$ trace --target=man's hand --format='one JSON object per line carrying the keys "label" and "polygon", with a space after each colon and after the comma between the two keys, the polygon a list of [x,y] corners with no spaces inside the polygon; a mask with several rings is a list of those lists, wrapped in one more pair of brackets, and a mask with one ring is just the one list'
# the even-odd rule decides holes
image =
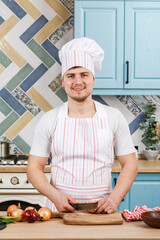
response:
{"label": "man's hand", "polygon": [[59,212],[74,212],[75,208],[74,208],[69,204],[70,202],[75,203],[77,203],[77,201],[69,195],[65,194],[61,192],[57,191],[56,194],[54,201],[54,203],[56,207]]}
{"label": "man's hand", "polygon": [[98,203],[98,206],[94,213],[108,213],[108,214],[112,213],[116,211],[116,207],[114,201],[109,198],[105,198],[101,199]]}

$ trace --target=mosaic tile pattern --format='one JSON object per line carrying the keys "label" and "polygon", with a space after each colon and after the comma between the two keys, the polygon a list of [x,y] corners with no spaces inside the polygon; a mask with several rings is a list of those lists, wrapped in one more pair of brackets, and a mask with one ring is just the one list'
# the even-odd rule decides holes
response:
{"label": "mosaic tile pattern", "polygon": [[19,116],[13,111],[4,119],[6,120],[3,120],[0,124],[0,135],[4,134],[19,118]]}
{"label": "mosaic tile pattern", "polygon": [[117,97],[127,108],[131,113],[132,111],[132,114],[136,116],[139,115],[140,111],[141,113],[141,109],[136,105],[131,96],[117,96]]}
{"label": "mosaic tile pattern", "polygon": [[[0,141],[7,141],[11,143],[11,152],[16,153],[29,153],[35,125],[43,114],[63,102],[67,101],[67,95],[62,87],[60,61],[59,62],[58,51],[67,41],[73,38],[74,16],[74,0],[7,0],[1,0],[0,3]],[[151,99],[155,102],[159,111],[156,118],[160,120],[160,96],[93,96],[94,99],[104,104],[118,108],[124,115],[128,121],[129,127],[135,144],[140,144],[142,147],[146,144],[144,140],[140,141],[139,123],[143,120],[144,114],[143,102],[146,103]]]}
{"label": "mosaic tile pattern", "polygon": [[39,32],[46,24],[49,21],[42,15],[26,30],[20,37],[20,39],[25,43],[26,43],[31,39],[33,38],[35,34]]}
{"label": "mosaic tile pattern", "polygon": [[1,39],[7,35],[7,33],[9,33],[12,28],[16,26],[15,25],[19,22],[18,18],[14,15],[10,16],[1,26],[0,33],[0,39]]}
{"label": "mosaic tile pattern", "polygon": [[0,109],[1,113],[2,113],[6,116],[13,110],[7,105],[5,101],[3,101],[0,97]]}
{"label": "mosaic tile pattern", "polygon": [[58,0],[62,3],[63,3],[64,6],[73,14],[74,14],[74,1],[72,0],[73,1],[69,0]]}
{"label": "mosaic tile pattern", "polygon": [[34,85],[34,83],[36,83],[39,79],[39,78],[43,76],[43,74],[49,69],[42,63],[26,78],[23,82],[22,82],[20,86],[24,91],[28,91],[30,87]]}
{"label": "mosaic tile pattern", "polygon": [[33,69],[31,65],[27,63],[13,78],[11,78],[9,82],[6,86],[6,87],[11,93],[22,81],[23,83],[23,81],[33,70]]}
{"label": "mosaic tile pattern", "polygon": [[6,53],[3,53],[0,49],[0,63],[5,67],[3,68],[7,68],[12,62],[5,54]]}
{"label": "mosaic tile pattern", "polygon": [[0,25],[5,21],[0,15]]}
{"label": "mosaic tile pattern", "polygon": [[10,127],[9,130],[8,129],[5,134],[10,140],[14,140],[12,139],[15,138],[19,133],[33,118],[33,116],[28,112],[27,112],[13,124],[14,125]]}
{"label": "mosaic tile pattern", "polygon": [[9,92],[8,91],[8,90],[4,88],[0,90],[0,97],[3,98],[4,101],[16,112],[17,112],[17,114],[21,116],[25,113],[26,109],[15,99],[17,98],[13,98],[15,97]]}
{"label": "mosaic tile pattern", "polygon": [[[53,99],[56,99],[54,95],[61,99],[62,102],[67,100],[67,98],[63,88],[61,90],[60,67],[56,77],[53,81],[54,71],[54,64],[56,63],[60,64],[58,53],[60,45],[58,49],[50,38],[58,33],[56,31],[61,27],[65,28],[65,33],[60,35],[62,39],[67,31],[73,27],[73,16],[71,11],[62,3],[57,0],[39,0],[37,5],[37,0],[28,0],[24,1],[18,0],[1,0],[0,5],[1,9],[0,14],[0,73],[4,72],[13,62],[18,68],[11,67],[8,71],[15,70],[12,74],[8,75],[8,72],[0,76],[0,80],[2,80],[3,84],[0,88],[0,107],[2,119],[0,117],[0,139],[12,142],[12,152],[30,153],[29,152],[31,144],[29,145],[24,139],[33,137],[31,136],[22,136],[21,133],[22,129],[27,125],[33,125],[32,122],[42,111],[47,112],[57,105],[55,102],[51,105],[52,101],[48,102],[43,93],[45,89],[45,94],[50,95],[50,90],[53,95]],[[43,81],[42,89],[40,85],[46,75],[46,73],[51,82],[46,81],[46,86]],[[17,25],[17,24],[22,22],[22,24]],[[46,7],[47,11],[43,8]],[[33,135],[34,128],[32,132]]]}
{"label": "mosaic tile pattern", "polygon": [[10,61],[12,60],[19,68],[23,67],[26,63],[26,61],[12,46],[4,39],[3,38],[0,42],[0,47],[7,56],[11,59]]}
{"label": "mosaic tile pattern", "polygon": [[53,92],[57,91],[57,90],[62,84],[61,74],[59,74],[48,86]]}
{"label": "mosaic tile pattern", "polygon": [[18,99],[21,104],[27,108],[29,112],[30,112],[35,116],[42,110],[34,103],[32,99],[30,99],[20,87],[19,87],[15,89],[12,94],[13,94],[13,97],[14,95],[16,99]]}
{"label": "mosaic tile pattern", "polygon": [[49,38],[52,43],[55,44],[68,32],[71,28],[73,28],[74,21],[73,20],[73,16],[70,17],[62,24],[61,25],[56,31],[52,34],[51,35]]}
{"label": "mosaic tile pattern", "polygon": [[17,1],[5,0],[0,0],[5,3],[8,8],[10,8],[11,11],[20,19],[22,19],[26,14],[26,12],[15,2]]}

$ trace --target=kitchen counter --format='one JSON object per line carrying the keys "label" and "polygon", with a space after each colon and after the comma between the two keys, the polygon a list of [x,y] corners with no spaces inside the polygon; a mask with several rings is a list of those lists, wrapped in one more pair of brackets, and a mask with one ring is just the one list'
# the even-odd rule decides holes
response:
{"label": "kitchen counter", "polygon": [[[138,162],[138,173],[160,173],[160,160],[158,159],[157,159],[153,161],[151,159],[151,161],[144,159],[139,159]],[[119,172],[121,171],[121,167],[119,162],[117,161],[119,160],[115,160],[113,165],[112,172]]]}
{"label": "kitchen counter", "polygon": [[[141,173],[160,173],[160,160],[158,159],[151,161],[144,159],[143,155],[140,155],[140,157],[138,161],[138,172]],[[21,173],[26,172],[26,168],[28,167],[22,165],[18,165],[8,166],[10,165],[5,166],[1,165],[0,168],[0,172],[17,172]],[[116,160],[115,160],[112,168],[112,172],[116,173],[121,171],[121,167],[118,161]],[[45,172],[50,172],[50,166],[46,166],[45,168]]]}
{"label": "kitchen counter", "polygon": [[145,240],[143,239],[150,240],[160,240],[160,229],[151,228],[145,224],[141,221],[129,222],[124,221],[122,225],[67,225],[63,224],[63,220],[55,218],[44,222],[37,222],[33,223],[19,222],[8,224],[7,228],[3,229],[0,233],[0,240],[27,240],[31,239],[38,240],[93,240],[121,240]]}

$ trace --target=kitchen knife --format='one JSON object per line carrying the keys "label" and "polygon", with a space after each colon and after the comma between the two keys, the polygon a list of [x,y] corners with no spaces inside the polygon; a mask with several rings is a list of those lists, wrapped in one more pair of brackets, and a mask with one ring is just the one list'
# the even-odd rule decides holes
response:
{"label": "kitchen knife", "polygon": [[69,204],[77,210],[87,210],[96,209],[98,206],[98,202],[95,202],[91,203],[75,203],[77,204],[73,203],[71,203]]}

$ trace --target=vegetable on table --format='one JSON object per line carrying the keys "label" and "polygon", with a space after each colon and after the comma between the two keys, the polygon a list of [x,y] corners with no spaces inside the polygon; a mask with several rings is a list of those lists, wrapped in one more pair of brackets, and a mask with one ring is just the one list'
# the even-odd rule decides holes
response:
{"label": "vegetable on table", "polygon": [[18,218],[20,217],[5,216],[0,216],[0,224],[3,223],[9,224],[10,223],[14,223],[17,219]]}
{"label": "vegetable on table", "polygon": [[13,217],[19,217],[16,219],[15,220],[19,222],[23,220],[23,214],[25,212],[21,209],[17,209],[15,210],[11,213],[12,218]]}
{"label": "vegetable on table", "polygon": [[52,211],[47,207],[43,207],[41,208],[40,208],[38,212],[39,216],[39,218],[41,221],[45,221],[50,219],[52,214]]}
{"label": "vegetable on table", "polygon": [[25,210],[22,210],[19,203],[17,207],[17,205],[11,204],[13,205],[8,206],[7,211],[7,216],[0,216],[0,223],[7,223],[20,222],[24,220],[25,221],[29,223],[33,223],[37,221],[38,220],[45,221],[50,219],[52,215],[52,211],[48,208],[47,207],[43,207],[41,208],[37,211],[35,207],[31,206],[26,207]]}
{"label": "vegetable on table", "polygon": [[31,209],[27,209],[29,210],[25,210],[23,214],[23,217],[25,221],[29,223],[33,223],[33,222],[37,221],[38,217],[38,214],[35,210]]}

